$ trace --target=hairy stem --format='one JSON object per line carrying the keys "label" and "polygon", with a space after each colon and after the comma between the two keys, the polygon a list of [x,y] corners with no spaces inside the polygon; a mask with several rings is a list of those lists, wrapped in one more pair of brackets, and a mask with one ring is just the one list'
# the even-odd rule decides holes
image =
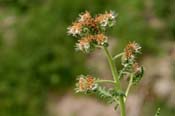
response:
{"label": "hairy stem", "polygon": [[[125,93],[126,97],[127,97],[129,92],[132,85],[133,79],[133,74],[131,74],[128,86]],[[125,97],[124,102],[126,102],[126,98]]]}
{"label": "hairy stem", "polygon": [[100,83],[107,83],[105,82],[110,83],[116,84],[115,83],[113,80],[98,80],[95,82]]}
{"label": "hairy stem", "polygon": [[[105,52],[110,66],[113,78],[115,82],[116,88],[117,89],[115,90],[122,91],[118,76],[118,73],[115,65],[111,55],[106,47],[104,47],[104,50]],[[120,110],[121,116],[126,116],[125,108],[124,97],[123,96],[119,96],[119,100]]]}
{"label": "hairy stem", "polygon": [[119,87],[120,85],[118,78],[118,73],[114,63],[112,59],[112,57],[107,48],[105,46],[104,49],[105,52],[110,66],[112,74],[114,80],[117,84],[117,89],[121,88]]}
{"label": "hairy stem", "polygon": [[113,59],[114,60],[122,56],[124,53],[122,53],[124,52],[120,53],[114,56]]}

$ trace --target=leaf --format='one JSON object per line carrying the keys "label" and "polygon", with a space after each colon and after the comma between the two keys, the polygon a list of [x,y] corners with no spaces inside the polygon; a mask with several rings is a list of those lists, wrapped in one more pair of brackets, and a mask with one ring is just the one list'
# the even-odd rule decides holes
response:
{"label": "leaf", "polygon": [[156,112],[155,116],[160,116],[160,108],[158,108]]}
{"label": "leaf", "polygon": [[114,110],[118,110],[117,109],[119,105],[120,104],[116,104],[114,108]]}
{"label": "leaf", "polygon": [[134,78],[133,79],[133,84],[136,85],[142,78],[144,73],[144,69],[145,68],[141,67],[141,71],[139,73],[135,74]]}

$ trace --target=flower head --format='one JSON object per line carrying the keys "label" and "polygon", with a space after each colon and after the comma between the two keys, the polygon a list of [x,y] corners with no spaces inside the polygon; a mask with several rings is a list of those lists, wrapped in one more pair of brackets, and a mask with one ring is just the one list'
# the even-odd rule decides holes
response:
{"label": "flower head", "polygon": [[68,30],[68,34],[73,35],[73,36],[80,35],[82,31],[82,25],[83,27],[82,23],[79,22],[75,22],[72,24],[73,25],[67,28]]}
{"label": "flower head", "polygon": [[105,35],[101,33],[102,34],[97,34],[95,37],[95,41],[96,41],[98,45],[105,45],[103,44],[107,43],[107,36],[105,36]]}
{"label": "flower head", "polygon": [[98,15],[95,19],[95,22],[99,23],[102,27],[110,26],[110,27],[114,25],[116,16],[114,12],[112,11],[108,12],[104,13],[106,14],[102,14]]}
{"label": "flower head", "polygon": [[133,59],[134,58],[136,53],[140,53],[140,49],[141,49],[140,45],[135,42],[129,42],[129,43],[124,50],[124,57],[127,59]]}
{"label": "flower head", "polygon": [[95,48],[101,46],[107,46],[108,44],[108,38],[104,34],[106,27],[110,27],[114,24],[116,16],[113,11],[107,12],[106,12],[103,14],[97,15],[96,17],[92,17],[90,13],[88,11],[84,11],[86,12],[80,14],[78,19],[69,27],[68,28],[68,34],[69,34],[79,39],[77,43],[76,44],[76,50],[79,50],[87,53],[88,52],[92,51]]}
{"label": "flower head", "polygon": [[96,23],[94,19],[88,11],[87,11],[84,13],[80,14],[78,20],[75,22],[73,22],[72,26],[68,27],[68,34],[75,36],[78,35],[85,35],[82,33],[87,33],[85,32],[84,31],[85,28],[89,30],[94,30],[92,31],[98,32],[99,30]]}
{"label": "flower head", "polygon": [[103,46],[106,42],[107,44],[107,38],[104,34],[100,33],[100,34],[93,35],[89,35],[80,39],[80,41],[79,39],[77,44],[76,42],[76,50],[84,51],[85,52],[89,52],[91,48],[95,47],[96,45],[99,46]]}
{"label": "flower head", "polygon": [[85,52],[89,52],[91,46],[90,45],[91,41],[93,40],[93,36],[91,35],[90,35],[86,37],[81,38],[83,39],[78,40],[78,43],[76,43],[76,50],[85,51]]}
{"label": "flower head", "polygon": [[136,62],[132,64],[132,68],[134,73],[136,74],[140,73],[142,69],[141,70],[141,66],[138,66],[140,65]]}
{"label": "flower head", "polygon": [[83,27],[85,27],[89,29],[89,30],[93,30],[94,32],[98,32],[99,30],[96,22],[95,21],[95,20],[90,14],[87,10],[85,13],[81,14],[80,13],[80,17],[78,21],[82,23]]}
{"label": "flower head", "polygon": [[94,90],[96,86],[95,79],[95,78],[89,75],[85,76],[84,75],[80,75],[79,80],[78,78],[78,83],[76,84],[77,88],[76,87],[76,92],[86,92],[92,90]]}
{"label": "flower head", "polygon": [[78,21],[81,22],[83,22],[87,20],[92,19],[91,15],[88,11],[84,11],[86,12],[79,15],[79,17],[80,17]]}

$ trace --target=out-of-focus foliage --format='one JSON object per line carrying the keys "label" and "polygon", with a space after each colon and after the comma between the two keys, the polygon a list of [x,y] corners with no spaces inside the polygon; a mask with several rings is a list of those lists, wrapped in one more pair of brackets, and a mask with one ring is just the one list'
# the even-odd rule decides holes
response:
{"label": "out-of-focus foliage", "polygon": [[13,8],[18,11],[22,13],[26,12],[28,10],[32,7],[36,7],[43,2],[41,1],[43,0],[0,0],[0,2],[2,5],[3,6],[4,5],[9,7],[7,8]]}
{"label": "out-of-focus foliage", "polygon": [[[47,97],[49,91],[64,91],[66,88],[71,86],[74,81],[74,77],[79,72],[84,72],[82,56],[75,54],[73,46],[74,40],[66,36],[66,28],[75,18],[79,13],[88,10],[93,13],[100,13],[106,10],[113,10],[120,14],[119,15],[116,26],[111,33],[115,37],[119,38],[120,45],[121,49],[129,41],[135,40],[143,46],[144,52],[154,53],[157,49],[157,41],[162,37],[162,39],[167,39],[167,36],[162,36],[162,31],[153,29],[150,25],[146,11],[145,1],[137,0],[77,0],[71,1],[67,0],[0,0],[0,8],[9,12],[9,16],[13,14],[16,17],[13,26],[14,34],[13,41],[11,46],[6,46],[8,38],[5,38],[3,33],[0,33],[0,106],[0,116],[42,116],[47,115],[45,104]],[[171,28],[171,34],[175,35],[174,28],[174,17],[165,9],[169,9],[172,4],[167,1],[161,0],[155,0],[153,10],[160,18],[164,18],[163,22],[170,28],[164,28],[163,31],[168,33]],[[173,12],[174,7],[171,7],[171,12]],[[0,16],[0,20],[6,17]]]}
{"label": "out-of-focus foliage", "polygon": [[167,0],[166,2],[163,0],[154,0],[154,7],[156,16],[157,16],[162,20],[163,20],[166,26],[166,29],[162,30],[162,34],[163,38],[164,36],[170,39],[171,39],[175,40],[175,12],[174,14],[175,10],[175,2],[172,0]]}
{"label": "out-of-focus foliage", "polygon": [[[11,46],[5,46],[4,44],[0,54],[0,73],[1,77],[0,86],[0,115],[5,116],[42,116],[46,115],[45,110],[45,101],[47,101],[47,96],[49,91],[64,91],[74,83],[74,78],[80,70],[84,71],[83,67],[83,58],[79,55],[75,54],[73,44],[73,39],[67,38],[66,35],[66,29],[68,22],[64,19],[67,19],[63,15],[66,9],[58,7],[58,3],[50,3],[34,8],[28,9],[26,13],[18,14],[13,28],[16,34],[15,39]],[[5,38],[2,39],[6,42]],[[63,11],[59,10],[62,9]]]}

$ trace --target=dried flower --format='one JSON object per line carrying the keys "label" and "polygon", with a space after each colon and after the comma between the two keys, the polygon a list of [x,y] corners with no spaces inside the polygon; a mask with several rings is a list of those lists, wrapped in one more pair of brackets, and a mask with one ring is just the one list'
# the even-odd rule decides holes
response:
{"label": "dried flower", "polygon": [[95,47],[95,45],[102,46],[106,43],[107,43],[107,38],[104,34],[100,33],[102,34],[90,35],[89,35],[80,39],[80,41],[79,39],[77,44],[76,42],[76,50],[85,51],[83,52],[88,52],[91,50],[89,49]]}
{"label": "dried flower", "polygon": [[67,28],[68,30],[68,34],[73,35],[73,36],[80,35],[82,31],[82,25],[83,27],[82,23],[79,22],[75,22],[72,24],[73,25]]}
{"label": "dried flower", "polygon": [[81,22],[83,22],[92,18],[90,13],[88,11],[84,11],[86,12],[79,15],[80,17],[78,21]]}
{"label": "dried flower", "polygon": [[141,72],[141,68],[138,63],[136,63],[136,62],[132,64],[132,68],[134,73],[137,74]]}
{"label": "dried flower", "polygon": [[95,19],[92,17],[91,16],[89,12],[87,11],[81,15],[80,16],[79,22],[81,22],[84,28],[85,27],[89,28],[89,30],[93,30],[94,32],[98,32],[99,31],[96,21],[95,23]]}
{"label": "dried flower", "polygon": [[91,15],[88,11],[84,11],[86,12],[80,14],[78,20],[73,23],[72,24],[69,28],[68,26],[68,34],[69,34],[79,39],[77,43],[76,44],[76,50],[79,50],[87,53],[88,52],[92,51],[93,48],[101,46],[107,46],[108,38],[103,34],[106,27],[110,27],[114,24],[116,16],[113,11],[107,12],[104,13],[106,14],[101,14],[95,17],[95,18],[91,16]]}
{"label": "dried flower", "polygon": [[[114,12],[112,11],[108,12],[110,13],[106,12],[105,14],[101,14],[99,15],[95,18],[95,22],[98,23],[103,27],[109,26],[107,25],[111,26],[110,27],[114,25],[116,16]],[[110,23],[111,20],[111,24]],[[110,25],[109,25],[109,24],[110,24]]]}
{"label": "dried flower", "polygon": [[101,14],[97,16],[94,19],[91,15],[87,10],[86,12],[79,15],[79,19],[77,21],[73,22],[72,26],[68,27],[68,34],[72,35],[73,36],[79,35],[83,35],[83,28],[85,27],[89,29],[89,30],[93,30],[95,33],[99,33],[99,29],[100,30],[98,25],[100,24],[102,27],[106,27],[108,26],[110,27],[114,25],[116,16],[114,12],[110,11],[109,14],[107,11],[105,14]]}
{"label": "dried flower", "polygon": [[81,38],[83,39],[78,40],[78,43],[76,43],[76,50],[85,51],[85,52],[89,52],[90,46],[90,42],[91,44],[92,38],[94,36],[90,35],[86,37]]}
{"label": "dried flower", "polygon": [[88,92],[86,91],[94,90],[96,87],[95,78],[89,75],[85,76],[84,75],[80,75],[79,80],[78,78],[78,82],[76,86],[77,86],[76,91],[77,92]]}
{"label": "dried flower", "polygon": [[136,53],[140,53],[140,51],[141,47],[139,46],[140,45],[135,42],[129,42],[129,43],[124,50],[124,56],[126,59],[130,59],[134,58]]}
{"label": "dried flower", "polygon": [[134,74],[133,83],[134,85],[138,83],[141,79],[143,76],[144,72],[144,68],[141,66],[139,66],[139,64],[135,62],[135,63],[132,64],[132,73]]}
{"label": "dried flower", "polygon": [[103,44],[107,43],[107,36],[105,36],[105,35],[101,33],[102,34],[98,34],[95,36],[95,40],[98,44],[99,45],[105,45]]}

